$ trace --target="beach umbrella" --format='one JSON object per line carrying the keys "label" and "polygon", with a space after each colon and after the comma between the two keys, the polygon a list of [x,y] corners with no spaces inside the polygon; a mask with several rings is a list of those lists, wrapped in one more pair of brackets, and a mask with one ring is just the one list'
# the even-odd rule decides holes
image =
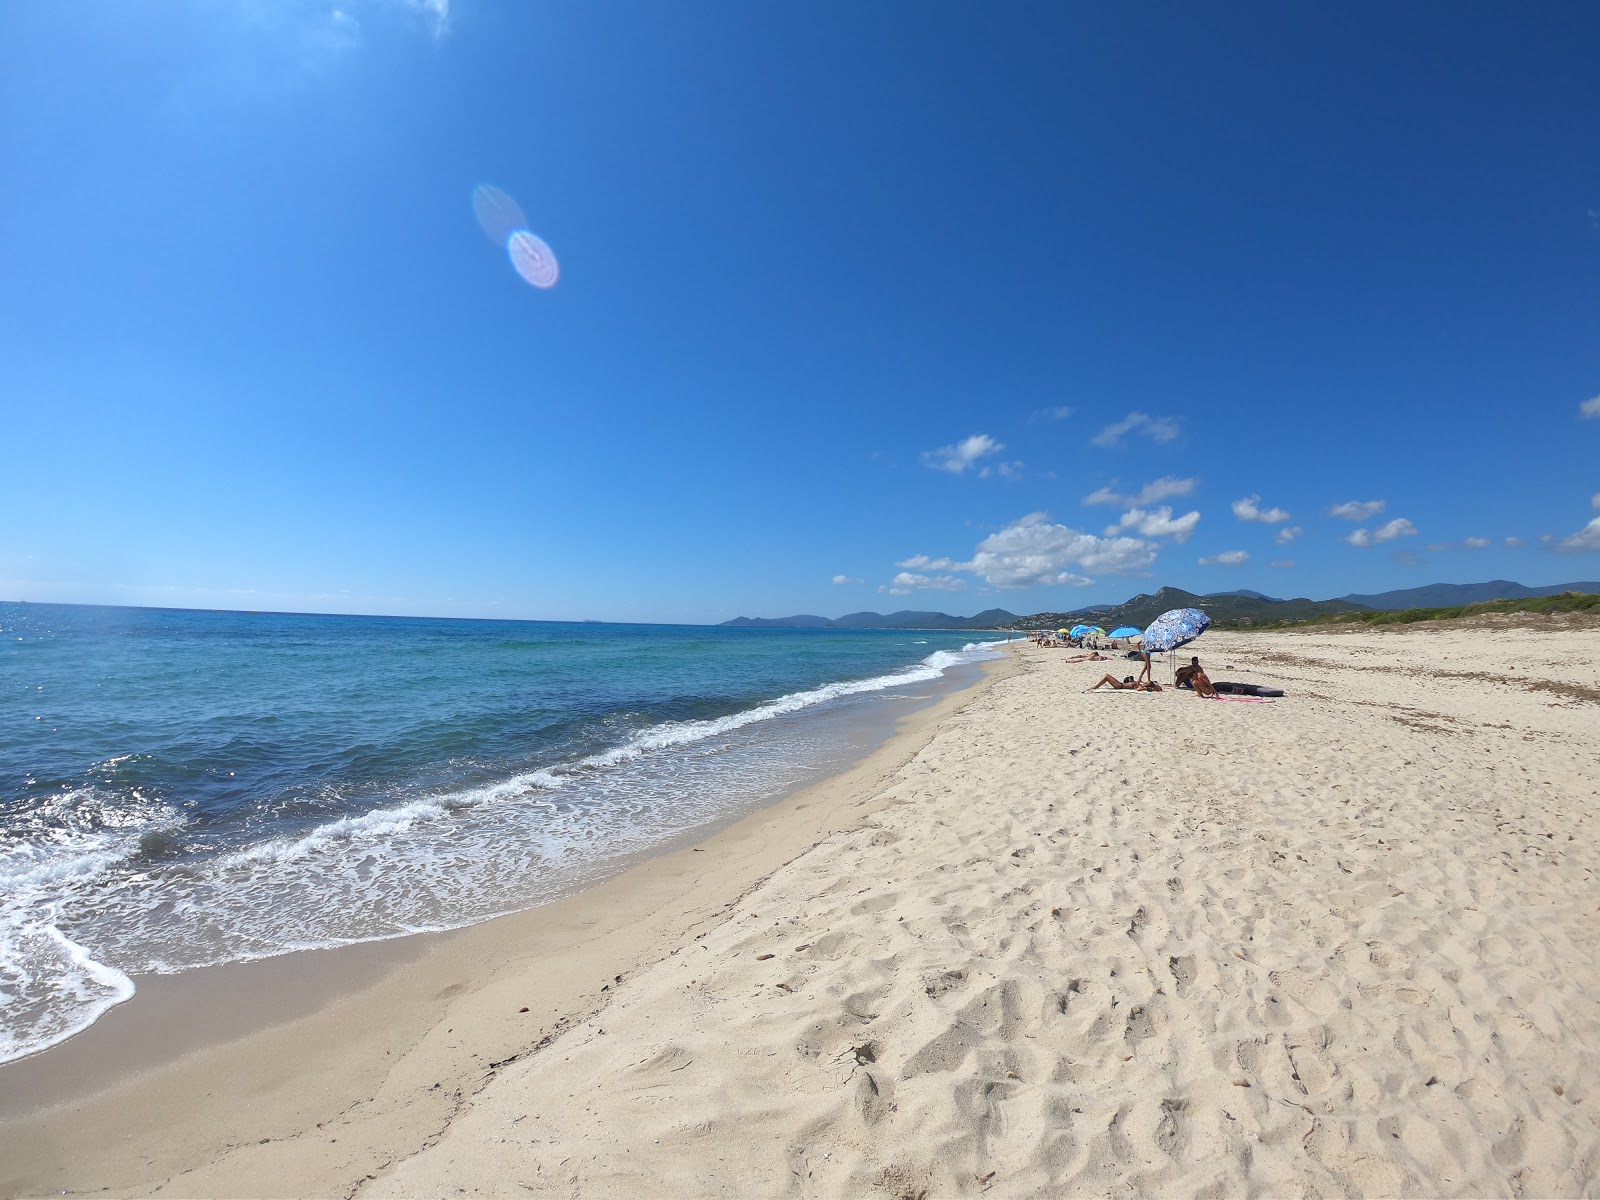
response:
{"label": "beach umbrella", "polygon": [[1060,636],[1065,637],[1069,636],[1069,630],[1065,628],[1062,628],[1057,631]]}
{"label": "beach umbrella", "polygon": [[1136,627],[1128,626],[1122,626],[1112,631],[1109,636],[1116,638],[1129,638],[1142,636],[1142,631]]}
{"label": "beach umbrella", "polygon": [[1084,627],[1082,634],[1084,636],[1107,636],[1104,629],[1097,625]]}
{"label": "beach umbrella", "polygon": [[1087,627],[1081,623],[1072,627],[1070,631],[1070,636],[1075,637],[1081,636]]}
{"label": "beach umbrella", "polygon": [[1160,615],[1145,629],[1143,637],[1145,650],[1151,652],[1172,651],[1195,640],[1210,626],[1212,620],[1201,610],[1192,608],[1173,609]]}

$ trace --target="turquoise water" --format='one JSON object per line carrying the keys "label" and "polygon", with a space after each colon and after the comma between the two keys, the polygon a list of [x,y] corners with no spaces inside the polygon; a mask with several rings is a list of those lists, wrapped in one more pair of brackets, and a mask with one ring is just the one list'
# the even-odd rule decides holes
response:
{"label": "turquoise water", "polygon": [[899,631],[774,630],[261,614],[0,603],[0,1062],[32,1052],[74,1033],[133,992],[132,976],[462,925],[543,902],[602,877],[636,855],[767,801],[860,753],[863,733],[970,676],[992,652],[966,634]]}

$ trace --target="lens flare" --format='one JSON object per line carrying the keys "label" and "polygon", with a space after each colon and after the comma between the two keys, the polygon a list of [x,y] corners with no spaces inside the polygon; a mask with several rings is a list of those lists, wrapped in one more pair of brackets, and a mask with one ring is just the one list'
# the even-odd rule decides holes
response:
{"label": "lens flare", "polygon": [[480,184],[473,190],[472,201],[475,218],[484,232],[496,246],[504,245],[511,235],[528,224],[520,208],[514,199],[501,189],[489,184]]}
{"label": "lens flare", "polygon": [[520,276],[531,285],[541,288],[550,288],[556,283],[559,273],[559,267],[553,251],[542,239],[525,229],[519,229],[511,234],[507,241],[507,248],[512,264]]}

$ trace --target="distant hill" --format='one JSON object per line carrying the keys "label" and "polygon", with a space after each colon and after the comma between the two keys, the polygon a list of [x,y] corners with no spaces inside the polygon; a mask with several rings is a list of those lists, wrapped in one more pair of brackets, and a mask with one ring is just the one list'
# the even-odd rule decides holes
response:
{"label": "distant hill", "polygon": [[1465,584],[1436,584],[1369,595],[1352,594],[1341,598],[1345,602],[1381,611],[1457,606],[1501,599],[1541,598],[1567,592],[1600,593],[1600,582],[1590,581],[1565,583],[1539,587],[1529,587],[1511,581],[1494,580],[1485,583]]}
{"label": "distant hill", "polygon": [[737,627],[770,628],[834,628],[834,622],[826,617],[804,614],[778,618],[751,618],[742,616],[720,623],[724,626]]}
{"label": "distant hill", "polygon": [[1206,594],[1210,596],[1238,596],[1267,601],[1279,602],[1282,598],[1272,597],[1262,593],[1248,589],[1238,589],[1231,591]]}
{"label": "distant hill", "polygon": [[1346,600],[1316,601],[1305,598],[1281,600],[1240,592],[1199,595],[1172,587],[1163,587],[1157,593],[1138,595],[1118,606],[1099,606],[1062,613],[1046,613],[1020,619],[1019,627],[1034,629],[1069,627],[1080,622],[1093,622],[1109,630],[1122,625],[1144,627],[1162,613],[1175,608],[1192,607],[1202,608],[1219,628],[1302,620],[1332,612],[1349,611],[1357,606]]}
{"label": "distant hill", "polygon": [[1153,594],[1139,594],[1120,604],[1090,606],[1064,612],[1050,612],[1021,616],[996,607],[966,618],[938,612],[904,610],[889,614],[859,612],[832,619],[809,614],[770,619],[740,617],[721,623],[725,626],[761,628],[916,629],[983,630],[1008,628],[1052,630],[1086,622],[1103,626],[1108,631],[1124,624],[1144,628],[1159,614],[1178,607],[1202,608],[1220,629],[1304,621],[1333,614],[1363,610],[1394,611],[1416,608],[1442,608],[1502,599],[1542,598],[1566,592],[1600,593],[1600,582],[1576,582],[1532,588],[1510,581],[1497,580],[1478,584],[1438,584],[1371,595],[1355,594],[1324,601],[1273,598],[1247,589],[1201,595],[1166,586]]}
{"label": "distant hill", "polygon": [[995,608],[967,617],[954,616],[940,612],[904,610],[886,615],[873,612],[859,612],[845,615],[835,620],[813,615],[802,615],[778,618],[751,618],[743,616],[722,622],[723,627],[775,628],[904,629],[990,630],[1014,626],[1021,618],[1007,610]]}

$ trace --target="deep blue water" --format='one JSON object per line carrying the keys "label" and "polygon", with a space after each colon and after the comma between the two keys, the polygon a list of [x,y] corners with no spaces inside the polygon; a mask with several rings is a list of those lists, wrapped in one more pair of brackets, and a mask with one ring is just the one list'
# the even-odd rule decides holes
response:
{"label": "deep blue water", "polygon": [[969,675],[986,652],[970,635],[896,631],[773,630],[265,614],[0,604],[0,1062],[60,1041],[133,992],[130,976],[448,927],[535,905],[601,877],[632,856],[771,799],[860,752],[863,733]]}

